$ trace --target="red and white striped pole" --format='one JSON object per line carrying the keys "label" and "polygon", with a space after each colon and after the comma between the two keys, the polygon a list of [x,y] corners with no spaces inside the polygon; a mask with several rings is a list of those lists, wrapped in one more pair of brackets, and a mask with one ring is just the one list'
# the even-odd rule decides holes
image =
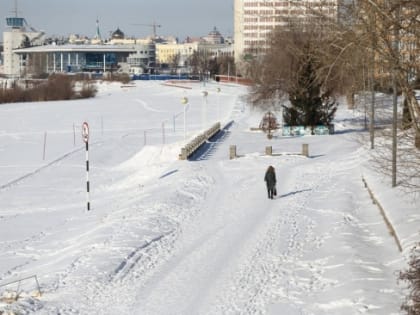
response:
{"label": "red and white striped pole", "polygon": [[89,127],[87,122],[84,122],[82,126],[82,136],[86,146],[86,179],[87,187],[86,185],[87,191],[87,211],[90,211],[90,192],[89,173]]}

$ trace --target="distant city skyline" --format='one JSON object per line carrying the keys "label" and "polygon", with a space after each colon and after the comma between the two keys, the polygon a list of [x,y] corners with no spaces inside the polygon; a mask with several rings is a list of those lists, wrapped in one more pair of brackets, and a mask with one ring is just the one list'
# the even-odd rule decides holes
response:
{"label": "distant city skyline", "polygon": [[[99,0],[74,0],[70,1],[58,0],[17,0],[18,15],[26,19],[27,23],[37,30],[42,30],[48,35],[67,36],[71,34],[77,34],[92,37],[96,34],[96,20],[99,20],[100,31],[103,38],[108,38],[110,34],[118,28],[128,37],[145,37],[153,33],[152,23],[162,26],[156,29],[158,35],[165,36],[175,36],[182,42],[187,36],[194,37],[206,36],[215,26],[225,37],[233,35],[233,0],[121,0],[117,1]],[[2,33],[6,28],[5,18],[15,14],[15,0],[2,0],[0,4],[1,20],[1,41],[3,41]]]}

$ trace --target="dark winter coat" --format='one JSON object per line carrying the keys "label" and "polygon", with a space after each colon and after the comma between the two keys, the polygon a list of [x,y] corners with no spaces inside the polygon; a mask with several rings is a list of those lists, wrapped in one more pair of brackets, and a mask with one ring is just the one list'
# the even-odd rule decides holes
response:
{"label": "dark winter coat", "polygon": [[265,180],[268,189],[272,189],[275,187],[276,183],[276,176],[274,168],[271,165],[267,170],[265,174],[264,180]]}

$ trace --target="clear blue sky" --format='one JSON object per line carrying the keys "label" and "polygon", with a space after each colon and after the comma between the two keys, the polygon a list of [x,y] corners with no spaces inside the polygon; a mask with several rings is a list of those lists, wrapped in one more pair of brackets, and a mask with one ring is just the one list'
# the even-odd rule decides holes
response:
{"label": "clear blue sky", "polygon": [[[152,28],[133,24],[152,24],[154,21],[162,26],[156,30],[159,35],[173,35],[182,40],[187,36],[197,37],[207,35],[215,26],[225,36],[233,36],[233,0],[119,0],[115,1],[109,0],[17,0],[19,16],[25,18],[30,25],[38,30],[43,30],[49,35],[59,35],[82,34],[90,37],[95,35],[96,21],[98,17],[102,36],[107,36],[118,27],[128,36],[144,37],[152,33]],[[14,16],[15,0],[0,0],[1,34],[6,27],[5,16]]]}

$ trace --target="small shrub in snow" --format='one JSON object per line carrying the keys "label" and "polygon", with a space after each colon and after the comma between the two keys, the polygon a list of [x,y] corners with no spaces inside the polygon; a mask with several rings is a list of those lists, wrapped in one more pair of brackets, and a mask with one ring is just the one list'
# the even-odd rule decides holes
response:
{"label": "small shrub in snow", "polygon": [[418,244],[412,251],[408,269],[404,271],[400,272],[399,279],[408,282],[409,293],[401,307],[402,310],[406,311],[408,315],[420,315],[420,244]]}

